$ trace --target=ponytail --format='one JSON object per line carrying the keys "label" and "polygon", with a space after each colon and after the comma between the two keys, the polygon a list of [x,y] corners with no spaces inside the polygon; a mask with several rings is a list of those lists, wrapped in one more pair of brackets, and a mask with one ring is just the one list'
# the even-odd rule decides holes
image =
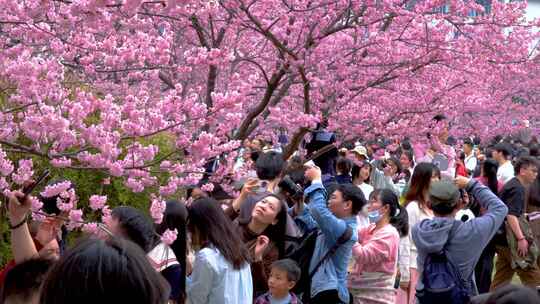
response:
{"label": "ponytail", "polygon": [[408,215],[406,209],[399,204],[399,200],[396,194],[392,191],[388,189],[380,189],[372,192],[371,194],[379,197],[383,205],[388,205],[390,213],[390,224],[394,226],[398,231],[401,237],[408,235],[409,228],[408,219]]}
{"label": "ponytail", "polygon": [[391,224],[398,230],[400,237],[403,237],[408,235],[409,229],[408,216],[407,212],[405,208],[398,204],[396,210],[396,211],[390,219],[390,224]]}

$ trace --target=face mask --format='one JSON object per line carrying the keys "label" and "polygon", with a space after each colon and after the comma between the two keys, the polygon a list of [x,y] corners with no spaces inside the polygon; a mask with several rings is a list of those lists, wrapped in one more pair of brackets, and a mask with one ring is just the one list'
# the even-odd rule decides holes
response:
{"label": "face mask", "polygon": [[380,221],[382,217],[379,210],[375,210],[375,211],[368,212],[368,217],[369,223],[373,223],[372,224],[376,223]]}

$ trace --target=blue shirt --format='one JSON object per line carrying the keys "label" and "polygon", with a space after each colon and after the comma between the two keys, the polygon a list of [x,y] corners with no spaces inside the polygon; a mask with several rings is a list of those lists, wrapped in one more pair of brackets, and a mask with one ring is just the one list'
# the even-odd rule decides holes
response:
{"label": "blue shirt", "polygon": [[[337,218],[327,207],[326,192],[320,181],[316,181],[304,191],[309,203],[301,216],[304,218],[306,223],[315,222],[320,229],[320,233],[317,238],[313,256],[310,263],[310,271],[312,271],[318,263],[336,243],[338,239],[342,236],[348,226],[352,229],[353,233],[350,240],[339,246],[334,255],[324,261],[312,278],[311,291],[311,297],[315,296],[319,293],[328,290],[337,290],[340,299],[345,303],[349,303],[349,295],[347,287],[348,264],[352,255],[352,247],[358,239],[356,217],[354,216],[344,219]],[[311,217],[312,221],[307,219]]]}

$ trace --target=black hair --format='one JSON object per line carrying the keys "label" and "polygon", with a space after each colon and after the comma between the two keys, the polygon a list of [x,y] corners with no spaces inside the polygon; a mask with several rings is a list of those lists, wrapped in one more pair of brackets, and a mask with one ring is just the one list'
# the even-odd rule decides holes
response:
{"label": "black hair", "polygon": [[426,203],[425,199],[424,194],[428,192],[432,177],[435,166],[431,163],[422,162],[417,165],[414,170],[410,181],[410,185],[408,190],[405,196],[405,207],[412,201],[417,201],[420,208],[426,207]]}
{"label": "black hair", "polygon": [[483,175],[486,179],[488,188],[495,194],[498,194],[498,183],[497,176],[498,164],[495,160],[491,158],[487,158],[483,163],[482,165],[483,171]]}
{"label": "black hair", "polygon": [[530,156],[536,157],[540,156],[540,145],[538,144],[530,144],[529,147],[529,152]]}
{"label": "black hair", "polygon": [[271,265],[271,269],[278,269],[286,272],[288,281],[298,282],[301,276],[301,270],[297,263],[294,260],[290,259],[283,259],[275,261]]}
{"label": "black hair", "polygon": [[389,208],[390,222],[398,231],[401,237],[408,235],[409,228],[408,219],[408,215],[406,209],[402,207],[399,203],[399,199],[397,195],[392,191],[388,189],[377,189],[372,192],[372,197],[378,197],[382,203],[383,206],[388,204]]}
{"label": "black hair", "polygon": [[[352,201],[352,215],[356,215],[363,207],[367,202],[365,197],[363,193],[360,188],[351,184],[338,184],[334,191],[340,191],[343,197],[343,201]],[[331,193],[333,192],[328,192]]]}
{"label": "black hair", "polygon": [[471,149],[474,145],[473,141],[469,138],[466,138],[465,140],[464,138],[463,145],[467,145],[471,147]]}
{"label": "black hair", "polygon": [[517,159],[519,160],[516,161],[514,169],[515,169],[515,175],[518,176],[522,168],[523,169],[524,169],[528,167],[534,166],[538,167],[538,161],[533,157],[528,156],[524,156]]}
{"label": "black hair", "polygon": [[336,164],[336,169],[342,174],[346,175],[351,173],[352,165],[353,167],[353,162],[349,159],[345,157],[339,157]]}
{"label": "black hair", "polygon": [[260,154],[256,162],[255,168],[258,178],[262,180],[266,180],[270,181],[280,176],[286,165],[282,154],[274,151],[270,151],[265,153]]}
{"label": "black hair", "polygon": [[[180,270],[181,274],[180,279],[180,292],[177,294],[172,294],[170,298],[178,303],[184,303],[186,298],[185,291],[186,266],[187,246],[187,223],[188,211],[184,204],[177,201],[167,201],[163,219],[161,223],[156,226],[156,232],[161,236],[167,229],[172,230],[176,229],[178,233],[176,240],[170,245],[170,247],[174,253],[181,268]],[[172,288],[173,292],[176,289]]]}
{"label": "black hair", "polygon": [[387,164],[388,162],[392,162],[396,165],[397,169],[397,174],[401,173],[402,169],[401,165],[399,161],[399,160],[392,156],[390,157],[386,160]]}
{"label": "black hair", "polygon": [[363,167],[365,166],[369,166],[370,170],[370,174],[367,179],[363,182],[368,184],[370,183],[371,175],[371,171],[372,169],[370,164],[368,163],[370,162],[364,162],[362,166],[359,166],[355,164],[353,166],[351,172],[352,179],[353,181],[360,176],[360,172]]}
{"label": "black hair", "polygon": [[123,236],[138,245],[139,245],[142,250],[147,253],[152,249],[156,241],[157,236],[155,232],[153,224],[151,220],[139,210],[130,206],[120,206],[114,208],[111,214],[113,218],[117,219],[120,225],[121,232]]}
{"label": "black hair", "polygon": [[402,154],[406,155],[409,160],[411,164],[410,167],[413,168],[415,163],[414,164],[414,159],[413,152],[410,150],[403,150],[401,154],[404,155]]}
{"label": "black hair", "polygon": [[150,265],[143,251],[135,244],[128,240],[112,237],[107,240],[91,239],[84,240],[68,251],[51,269],[42,287],[40,300],[40,304],[66,304],[76,303],[83,304],[106,303],[162,304],[167,302],[169,293],[169,287],[165,280]]}
{"label": "black hair", "polygon": [[1,286],[0,297],[0,303],[7,303],[9,300],[14,302],[25,303],[31,302],[32,298],[36,295],[39,295],[41,285],[45,278],[48,271],[54,263],[54,260],[43,258],[33,258],[20,263],[16,265],[7,272],[4,282]]}
{"label": "black hair", "polygon": [[438,122],[441,121],[446,120],[446,116],[443,114],[438,114],[434,116],[433,119],[434,120]]}
{"label": "black hair", "polygon": [[512,153],[512,149],[508,144],[504,143],[498,143],[493,147],[494,151],[501,152],[505,159],[507,159]]}
{"label": "black hair", "polygon": [[245,264],[250,262],[249,253],[242,240],[234,228],[232,223],[225,215],[218,202],[211,198],[201,198],[194,201],[188,209],[189,213],[189,221],[188,228],[190,232],[197,234],[199,241],[203,242],[202,246],[211,245],[215,246],[229,263],[237,270],[241,269]]}
{"label": "black hair", "polygon": [[459,160],[464,161],[466,157],[465,153],[462,151],[460,151],[458,156]]}
{"label": "black hair", "polygon": [[[276,216],[277,223],[269,225],[261,234],[266,236],[274,243],[278,250],[278,257],[280,258],[285,256],[285,249],[286,233],[287,225],[288,207],[285,202],[285,199],[280,196],[275,194],[268,193],[264,194],[258,198],[255,204],[267,197],[273,197],[278,200],[280,205],[280,209]],[[251,219],[251,215],[248,221],[243,221],[246,225]]]}

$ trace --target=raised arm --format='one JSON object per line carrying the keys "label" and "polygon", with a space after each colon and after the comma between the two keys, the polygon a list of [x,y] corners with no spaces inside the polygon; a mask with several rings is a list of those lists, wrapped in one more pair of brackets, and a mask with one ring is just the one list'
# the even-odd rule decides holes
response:
{"label": "raised arm", "polygon": [[481,237],[483,243],[487,244],[491,239],[502,224],[508,212],[508,208],[490,189],[474,179],[469,179],[461,176],[456,178],[456,182],[459,188],[464,188],[474,196],[481,206],[487,210],[483,215],[470,221],[471,224],[476,226],[478,230],[478,236]]}
{"label": "raised arm", "polygon": [[336,243],[338,239],[345,231],[347,226],[345,221],[336,217],[327,207],[326,192],[321,180],[321,172],[319,167],[311,167],[306,172],[306,177],[313,183],[305,191],[305,195],[308,202],[308,210],[320,229],[325,235],[327,240],[332,243]]}
{"label": "raised arm", "polygon": [[31,203],[28,197],[24,198],[24,194],[19,191],[14,191],[9,194],[9,216],[11,232],[11,241],[12,251],[16,264],[20,263],[24,261],[38,256],[37,250],[33,241],[26,221],[30,213]]}

